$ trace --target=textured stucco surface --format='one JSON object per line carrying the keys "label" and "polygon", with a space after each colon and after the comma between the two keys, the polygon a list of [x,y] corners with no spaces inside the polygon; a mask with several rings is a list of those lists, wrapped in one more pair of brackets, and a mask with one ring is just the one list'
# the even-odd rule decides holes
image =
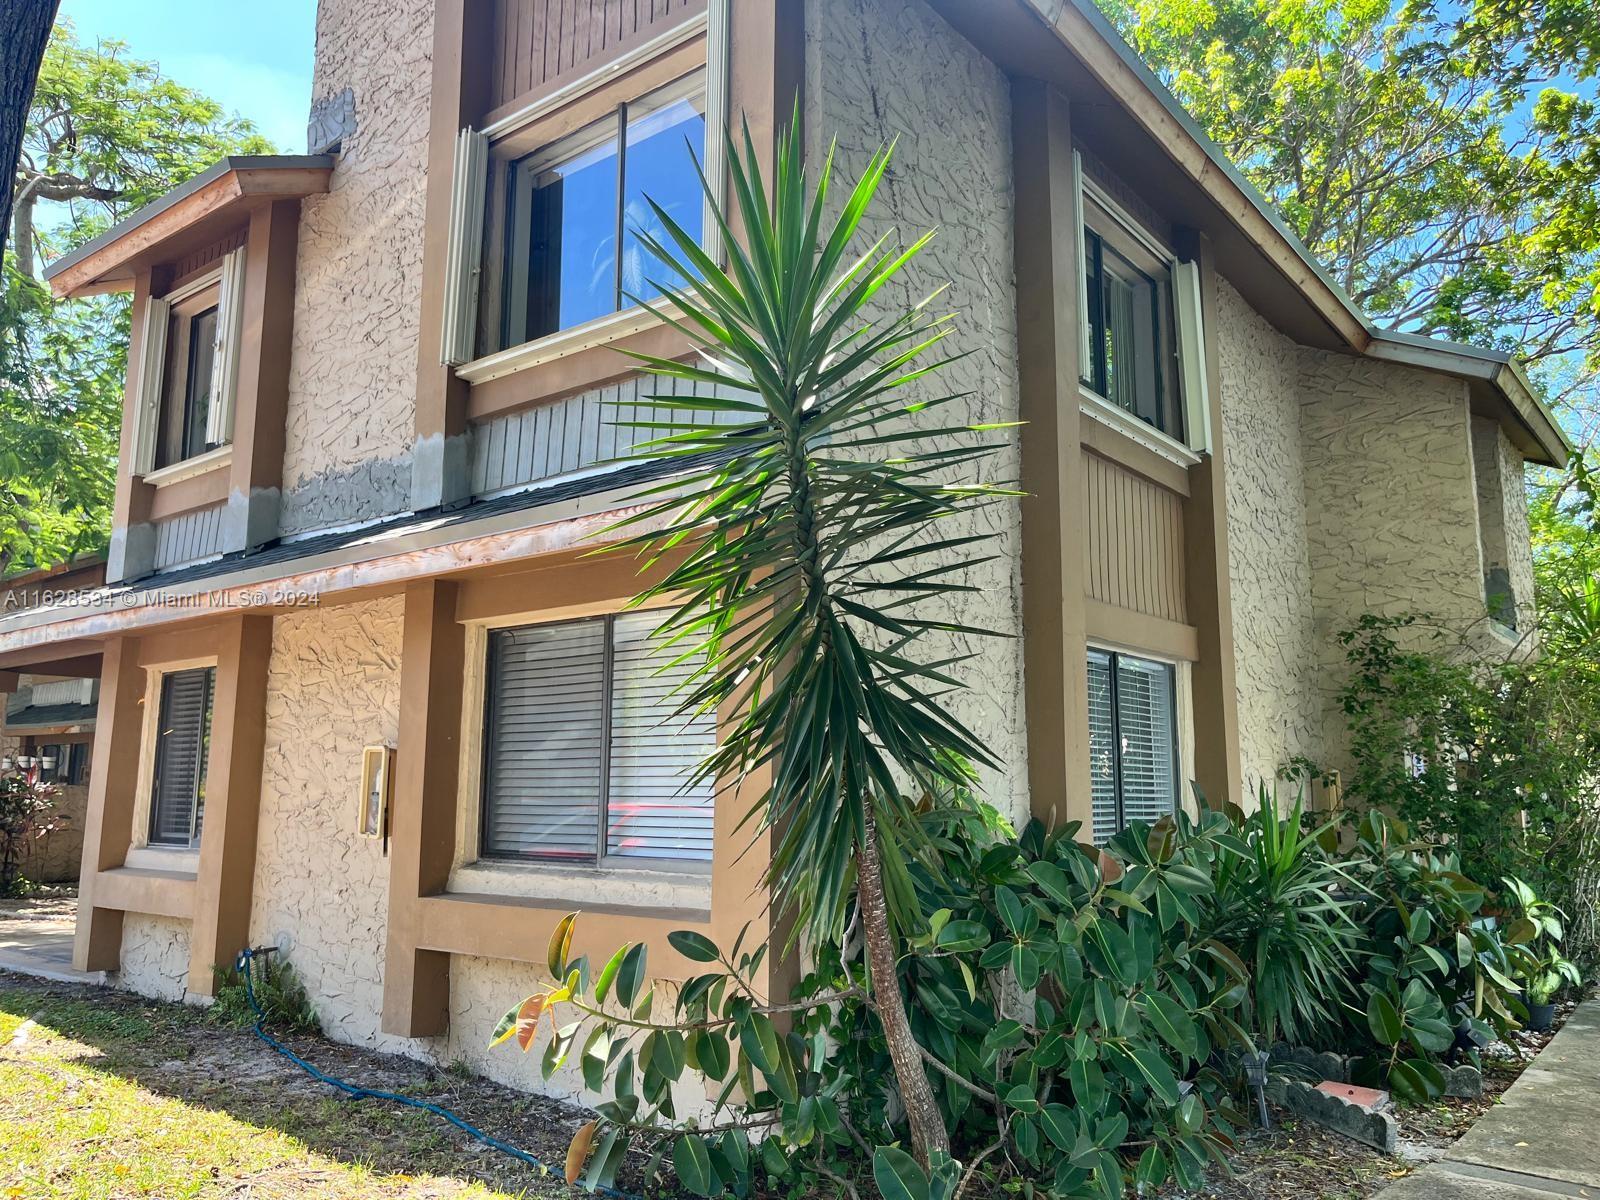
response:
{"label": "textured stucco surface", "polygon": [[[325,97],[348,87],[354,89],[356,130],[345,137],[328,195],[310,197],[302,205],[283,477],[287,528],[299,530],[380,515],[367,488],[380,480],[358,477],[317,491],[313,482],[322,475],[341,476],[370,461],[383,462],[406,458],[413,437],[417,333],[420,305],[428,105],[431,67],[432,4],[427,0],[325,0],[318,7],[314,97]],[[380,508],[397,511],[386,493]]]}
{"label": "textured stucco surface", "polygon": [[1222,419],[1227,459],[1227,515],[1241,758],[1248,803],[1263,780],[1271,787],[1278,767],[1293,754],[1320,754],[1321,710],[1315,682],[1315,635],[1299,393],[1299,347],[1273,329],[1223,280],[1219,280],[1216,337],[1222,393]]}
{"label": "textured stucco surface", "polygon": [[1516,607],[1516,624],[1519,631],[1531,628],[1534,616],[1531,546],[1529,536],[1523,456],[1491,418],[1474,415],[1471,420],[1473,458],[1484,569],[1499,568],[1507,570]]}
{"label": "textured stucco surface", "polygon": [[378,841],[357,836],[355,822],[362,746],[395,743],[398,721],[403,601],[393,597],[359,604],[280,615],[275,621],[268,684],[263,777],[251,930],[254,943],[279,944],[304,982],[329,1035],[348,1042],[391,1045],[379,1037],[389,864]]}
{"label": "textured stucco surface", "polygon": [[171,1001],[183,1000],[187,989],[191,934],[191,923],[185,920],[131,913],[124,917],[118,984],[122,987],[144,996]]}
{"label": "textured stucco surface", "polygon": [[333,469],[303,481],[283,494],[280,501],[279,528],[283,535],[305,533],[408,511],[411,505],[412,464],[410,454],[393,458],[372,458],[349,467]]}
{"label": "textured stucco surface", "polygon": [[[865,241],[885,234],[901,245],[934,227],[939,233],[905,278],[885,290],[884,307],[913,303],[948,280],[939,310],[956,312],[955,331],[942,348],[972,354],[936,379],[917,385],[928,397],[944,391],[970,392],[970,398],[932,415],[939,423],[1016,420],[1019,410],[1012,229],[1010,102],[1006,77],[920,0],[818,0],[807,5],[806,86],[808,153],[814,163],[837,136],[836,178],[853,180],[879,145],[899,136],[894,162],[862,232]],[[1015,818],[1028,813],[1021,638],[947,642],[929,638],[921,653],[939,659],[947,649],[977,655],[957,669],[972,689],[954,699],[953,708],[1004,764],[982,779],[988,800]],[[978,593],[950,606],[954,619],[1020,635],[1020,513],[1017,504],[1004,502],[963,518],[967,528],[987,538],[980,552],[995,558],[967,574]],[[1020,471],[1017,435],[983,469],[990,480],[1014,481]]]}
{"label": "textured stucco surface", "polygon": [[1429,616],[1429,628],[1409,635],[1420,640],[1440,630],[1464,646],[1495,649],[1485,610],[1468,400],[1463,382],[1409,368],[1306,350],[1302,356],[1302,424],[1320,677],[1327,708],[1327,763],[1347,767],[1343,722],[1333,698],[1346,677],[1345,655],[1336,638],[1364,614]]}

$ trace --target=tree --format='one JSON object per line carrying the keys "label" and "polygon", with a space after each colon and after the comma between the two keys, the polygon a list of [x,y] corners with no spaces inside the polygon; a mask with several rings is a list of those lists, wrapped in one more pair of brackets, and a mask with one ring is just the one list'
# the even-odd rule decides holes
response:
{"label": "tree", "polygon": [[[12,169],[18,161],[37,76],[60,0],[15,0],[0,11],[0,161]],[[5,230],[9,228],[12,202],[9,190],[0,200],[0,253],[5,248]]]}
{"label": "tree", "polygon": [[125,44],[111,40],[82,46],[63,22],[45,50],[10,190],[13,235],[0,280],[0,571],[43,566],[104,546],[114,489],[128,329],[128,301],[118,295],[57,304],[36,278],[38,262],[82,243],[226,154],[271,152],[248,122],[226,115],[217,103],[162,76],[156,64],[129,58]]}
{"label": "tree", "polygon": [[681,460],[688,471],[634,520],[650,527],[627,544],[649,563],[668,564],[639,602],[673,601],[661,628],[677,651],[706,654],[682,701],[688,710],[737,712],[719,747],[698,767],[701,779],[747,781],[753,768],[771,767],[771,784],[755,799],[742,827],[773,832],[775,846],[768,874],[776,911],[816,942],[839,945],[853,893],[872,987],[919,1161],[949,1150],[949,1138],[903,1005],[896,933],[920,927],[922,918],[907,862],[925,848],[911,799],[967,783],[966,761],[992,762],[981,740],[952,717],[941,698],[959,685],[944,662],[926,660],[921,640],[932,631],[986,632],[954,625],[923,605],[971,588],[959,581],[980,538],[939,529],[965,509],[1006,494],[983,483],[965,482],[992,448],[981,430],[928,418],[959,396],[936,394],[948,318],[932,319],[924,302],[879,316],[868,306],[917,256],[932,234],[895,253],[881,240],[856,257],[851,244],[890,160],[887,148],[876,154],[835,218],[829,218],[831,155],[808,197],[799,134],[792,128],[782,141],[770,194],[747,132],[743,157],[729,139],[734,211],[716,213],[725,270],[664,209],[651,204],[660,234],[638,233],[668,280],[696,279],[696,290],[664,286],[672,306],[649,306],[700,348],[691,363],[637,356],[654,373],[709,386],[720,399],[655,397],[656,428],[682,428],[684,413],[720,409],[733,423],[666,435],[641,452]]}
{"label": "tree", "polygon": [[1575,1],[1470,0],[1460,5],[1411,0],[1398,6],[1353,0],[1100,0],[1102,7],[1216,142],[1277,207],[1355,300],[1380,323],[1397,329],[1514,349],[1532,363],[1551,397],[1572,402],[1584,426],[1600,402],[1595,383],[1600,360],[1600,100],[1595,87],[1600,8]]}

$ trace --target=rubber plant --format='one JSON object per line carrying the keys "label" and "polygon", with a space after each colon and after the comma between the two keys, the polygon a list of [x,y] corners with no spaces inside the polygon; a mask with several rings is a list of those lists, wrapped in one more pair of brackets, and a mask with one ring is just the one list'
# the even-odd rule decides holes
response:
{"label": "rubber plant", "polygon": [[864,941],[873,1004],[887,1041],[916,1159],[924,1168],[948,1155],[949,1138],[906,1014],[897,964],[899,937],[923,925],[907,864],[927,849],[914,814],[916,798],[966,783],[973,764],[993,765],[989,747],[949,711],[948,696],[962,687],[949,646],[932,651],[930,634],[966,639],[988,631],[952,620],[950,600],[977,589],[962,580],[986,539],[951,518],[1014,493],[975,480],[1000,428],[941,420],[945,407],[965,397],[939,387],[951,318],[931,313],[938,289],[907,305],[890,301],[889,285],[918,287],[906,273],[933,234],[899,245],[892,232],[860,246],[863,222],[888,168],[892,147],[878,149],[836,208],[831,149],[808,185],[796,121],[780,139],[770,189],[748,128],[741,147],[727,139],[731,202],[705,187],[717,253],[653,202],[653,223],[635,235],[661,266],[652,313],[690,338],[696,352],[686,360],[631,356],[654,375],[695,384],[695,396],[654,395],[640,456],[679,467],[666,481],[647,489],[620,533],[653,581],[635,603],[671,602],[657,634],[671,650],[704,662],[679,694],[684,711],[735,713],[695,777],[718,782],[720,800],[753,795],[753,770],[771,768],[741,826],[744,836],[772,832],[767,880],[777,917],[794,929],[794,944],[840,943],[847,911],[855,912]]}

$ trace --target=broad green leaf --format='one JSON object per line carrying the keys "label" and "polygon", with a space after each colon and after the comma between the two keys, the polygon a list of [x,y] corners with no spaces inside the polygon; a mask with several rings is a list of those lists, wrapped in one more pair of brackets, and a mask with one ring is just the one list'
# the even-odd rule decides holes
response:
{"label": "broad green leaf", "polygon": [[574,912],[566,915],[557,923],[550,936],[547,953],[547,964],[552,979],[561,982],[567,973],[567,962],[570,951],[574,927],[578,914]]}
{"label": "broad green leaf", "polygon": [[704,935],[692,930],[674,930],[667,935],[669,944],[685,957],[693,961],[703,963],[712,963],[718,961],[719,955],[716,945]]}
{"label": "broad green leaf", "polygon": [[873,1158],[873,1179],[882,1200],[931,1200],[928,1176],[909,1153],[892,1146],[880,1146],[875,1150]]}
{"label": "broad green leaf", "polygon": [[675,1173],[683,1187],[693,1194],[704,1197],[711,1197],[722,1189],[712,1168],[708,1151],[704,1140],[697,1134],[684,1134],[673,1146],[672,1159]]}

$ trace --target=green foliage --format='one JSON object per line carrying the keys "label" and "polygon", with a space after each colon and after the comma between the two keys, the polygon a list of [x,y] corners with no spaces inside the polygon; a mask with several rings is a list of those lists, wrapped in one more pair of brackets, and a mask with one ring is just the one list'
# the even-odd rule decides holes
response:
{"label": "green foliage", "polygon": [[[253,968],[252,985],[256,1002],[261,1006],[263,1023],[274,1029],[314,1034],[320,1032],[320,1021],[303,985],[288,962],[274,962],[276,956],[268,955],[257,959]],[[218,982],[213,1004],[206,1011],[207,1019],[230,1027],[246,1029],[253,1027],[258,1019],[249,1002],[249,997],[242,976],[232,968],[212,967]]]}
{"label": "green foliage", "polygon": [[1265,1040],[1315,1044],[1338,1026],[1354,995],[1352,987],[1361,937],[1355,883],[1346,867],[1327,853],[1333,831],[1331,823],[1307,830],[1300,801],[1281,817],[1275,797],[1262,786],[1256,810],[1248,816],[1231,809],[1243,847],[1218,863],[1214,891],[1205,904],[1203,922],[1209,935],[1234,949],[1249,967],[1247,1015],[1252,1029]]}
{"label": "green foliage", "polygon": [[114,492],[128,335],[128,303],[122,295],[56,303],[35,277],[36,261],[76,247],[225,154],[272,151],[247,122],[228,117],[214,101],[161,76],[155,64],[131,59],[123,43],[78,44],[68,21],[57,25],[42,64],[14,180],[15,229],[0,267],[0,574],[55,564],[105,547]]}
{"label": "green foliage", "polygon": [[0,897],[12,898],[31,894],[36,886],[18,873],[19,862],[30,843],[50,833],[58,826],[61,819],[55,812],[55,803],[61,791],[54,785],[40,781],[26,770],[14,769],[0,773]]}
{"label": "green foliage", "polygon": [[1553,903],[1540,899],[1527,882],[1508,877],[1504,882],[1510,909],[1516,916],[1505,933],[1507,942],[1516,947],[1515,971],[1524,982],[1528,1001],[1532,1004],[1547,1004],[1563,985],[1580,986],[1582,978],[1577,966],[1563,955],[1561,945],[1565,935],[1562,913]]}
{"label": "green foliage", "polygon": [[1452,848],[1464,875],[1476,881],[1523,877],[1576,917],[1575,957],[1586,960],[1600,952],[1596,915],[1596,855],[1600,850],[1600,815],[1596,812],[1593,764],[1600,756],[1600,691],[1592,646],[1570,627],[1552,634],[1540,658],[1485,662],[1463,657],[1445,641],[1426,638],[1420,620],[1368,616],[1342,637],[1352,672],[1341,695],[1355,767],[1345,782],[1347,796],[1361,806],[1395,814],[1417,838]]}
{"label": "green foliage", "polygon": [[1100,0],[1102,8],[1207,132],[1275,206],[1361,307],[1383,325],[1460,341],[1514,348],[1538,365],[1551,395],[1568,397],[1591,417],[1599,403],[1593,380],[1600,363],[1600,224],[1594,220],[1594,198],[1600,186],[1600,95],[1595,85],[1593,48],[1600,39],[1600,12],[1594,5],[1415,0],[1396,5],[1359,0]]}
{"label": "green foliage", "polygon": [[1490,896],[1486,888],[1461,874],[1456,856],[1432,844],[1407,840],[1406,826],[1371,810],[1357,822],[1357,842],[1348,857],[1365,893],[1358,918],[1364,933],[1362,951],[1365,973],[1359,987],[1367,997],[1365,1013],[1356,1015],[1350,1031],[1352,1048],[1368,1054],[1360,1068],[1364,1077],[1389,1086],[1405,1099],[1436,1099],[1444,1087],[1436,1062],[1452,1049],[1459,1026],[1484,1035],[1508,1036],[1523,1014],[1515,997],[1515,938],[1484,912]]}
{"label": "green foliage", "polygon": [[[685,709],[736,713],[718,749],[698,767],[701,779],[742,779],[757,766],[771,766],[771,785],[753,792],[745,828],[776,831],[769,876],[780,912],[795,910],[801,927],[823,938],[838,937],[858,855],[875,826],[890,919],[903,924],[917,919],[907,860],[920,849],[907,795],[966,782],[965,760],[989,764],[989,750],[951,714],[942,697],[962,684],[949,672],[956,660],[927,652],[925,636],[985,633],[924,612],[923,604],[973,590],[961,580],[982,537],[942,530],[957,514],[1007,493],[971,479],[992,448],[987,429],[938,422],[940,410],[961,397],[934,388],[949,320],[928,315],[934,296],[886,312],[879,306],[932,234],[896,249],[884,238],[861,250],[855,238],[889,162],[889,149],[877,152],[833,218],[831,153],[809,190],[797,131],[782,140],[770,191],[747,132],[743,152],[728,139],[733,212],[717,216],[725,269],[660,207],[651,205],[664,237],[637,231],[667,279],[696,279],[695,290],[664,288],[671,302],[650,306],[702,351],[690,362],[636,356],[655,373],[696,383],[697,397],[650,397],[657,420],[634,423],[658,433],[711,406],[731,422],[667,435],[641,448],[641,457],[678,459],[686,473],[645,494],[646,510],[626,524],[649,529],[625,544],[657,570],[639,601],[671,600],[663,626],[676,652],[704,651],[705,662],[682,698]],[[733,237],[730,226],[751,231],[747,242]]]}
{"label": "green foliage", "polygon": [[[997,1182],[1018,1169],[1063,1197],[1120,1197],[1131,1182],[1153,1187],[1173,1177],[1192,1187],[1226,1146],[1235,1119],[1218,1054],[1248,1041],[1234,1016],[1243,1001],[1243,965],[1227,947],[1201,939],[1198,925],[1217,861],[1244,850],[1223,815],[1130,828],[1102,852],[1075,843],[1076,826],[1048,834],[1035,822],[1018,839],[971,807],[932,812],[924,829],[949,869],[915,872],[919,899],[930,918],[905,944],[905,988],[914,1031],[934,1064],[937,1102],[955,1137],[955,1159],[935,1153],[925,1170],[900,1148],[904,1130],[887,1115],[894,1110],[895,1078],[862,964],[854,951],[824,945],[791,1005],[767,1006],[754,990],[766,948],[721,950],[696,930],[671,935],[682,955],[711,969],[681,983],[669,1017],[658,1016],[642,945],[623,946],[601,967],[566,957],[576,916],[566,918],[551,937],[550,986],[504,1014],[494,1039],[541,1052],[546,1077],[576,1057],[589,1088],[610,1090],[567,1173],[592,1187],[612,1184],[630,1142],[654,1151],[653,1168],[670,1169],[686,1191],[707,1196],[803,1186],[821,1176],[870,1176],[884,1197],[946,1197],[984,1163]],[[672,1085],[697,1074],[714,1102],[710,1113],[678,1114]]]}

